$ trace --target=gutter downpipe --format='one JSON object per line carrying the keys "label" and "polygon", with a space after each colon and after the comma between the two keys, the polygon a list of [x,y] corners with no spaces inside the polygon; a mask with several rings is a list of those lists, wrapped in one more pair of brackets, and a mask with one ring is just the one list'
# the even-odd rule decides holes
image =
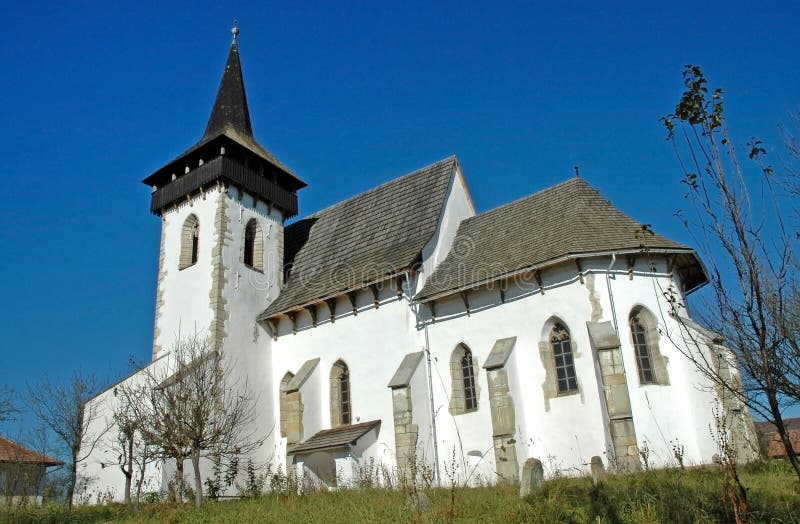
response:
{"label": "gutter downpipe", "polygon": [[[435,406],[433,394],[432,367],[428,328],[428,324],[423,321],[424,341],[424,351],[426,358],[428,392],[430,403],[431,427],[433,442],[433,447],[435,466],[434,471],[436,484],[438,485],[440,481],[440,471],[438,447],[438,439],[436,427],[435,410]],[[420,313],[421,303],[416,301],[414,297],[411,297],[410,288],[410,280],[407,276],[405,280],[408,285],[408,292],[409,304],[414,312],[417,323],[421,321]]]}
{"label": "gutter downpipe", "polygon": [[[425,351],[427,367],[428,389],[430,402],[431,426],[433,441],[433,446],[435,465],[435,473],[437,485],[440,483],[440,470],[438,448],[438,441],[435,416],[435,405],[433,396],[432,367],[431,356],[429,346],[428,324],[424,323]],[[417,309],[421,306],[417,304]]]}
{"label": "gutter downpipe", "polygon": [[611,252],[611,261],[607,269],[606,276],[605,274],[606,279],[607,289],[609,297],[611,310],[614,329],[617,334],[619,333],[618,328],[617,318],[613,295],[610,280],[610,274],[612,269],[615,264],[616,260],[616,253]]}

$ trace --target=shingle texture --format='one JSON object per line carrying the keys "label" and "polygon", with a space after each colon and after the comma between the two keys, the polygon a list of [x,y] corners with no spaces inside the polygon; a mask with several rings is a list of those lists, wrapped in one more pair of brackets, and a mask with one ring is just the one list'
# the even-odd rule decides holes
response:
{"label": "shingle texture", "polygon": [[0,463],[8,462],[15,463],[31,463],[42,464],[46,466],[64,465],[64,462],[58,460],[35,452],[28,449],[0,436]]}
{"label": "shingle texture", "polygon": [[399,273],[413,264],[424,247],[435,233],[450,181],[457,164],[455,157],[450,157],[370,190],[289,225],[285,230],[285,249],[284,262],[291,270],[285,286],[278,297],[260,317],[265,318],[350,290],[356,289],[381,278]]}
{"label": "shingle texture", "polygon": [[543,265],[567,256],[644,248],[692,252],[690,248],[644,229],[642,224],[620,212],[582,179],[576,177],[527,197],[465,220],[460,225],[451,251],[426,282],[416,298],[421,301],[454,290],[464,289],[483,281],[491,280],[528,267]]}
{"label": "shingle texture", "polygon": [[228,125],[241,134],[249,137],[253,136],[249,112],[244,85],[237,44],[235,39],[231,45],[227,61],[208,123],[203,138],[208,138],[220,134]]}
{"label": "shingle texture", "polygon": [[292,448],[288,449],[286,453],[293,454],[306,453],[319,450],[338,448],[353,444],[373,429],[380,427],[381,420],[374,420],[357,424],[341,426],[337,428],[320,431],[305,441]]}

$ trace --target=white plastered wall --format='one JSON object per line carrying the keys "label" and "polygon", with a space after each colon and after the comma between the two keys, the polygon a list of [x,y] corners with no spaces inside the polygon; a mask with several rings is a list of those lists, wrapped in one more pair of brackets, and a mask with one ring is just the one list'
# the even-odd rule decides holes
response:
{"label": "white plastered wall", "polygon": [[[215,241],[214,228],[214,220],[220,193],[216,187],[205,193],[204,197],[196,197],[164,212],[162,219],[164,241],[163,278],[160,284],[160,292],[163,302],[156,310],[156,331],[153,343],[161,348],[153,358],[157,358],[170,351],[178,338],[206,331],[212,320],[212,312],[209,306],[209,294],[212,282],[212,249]],[[184,269],[179,269],[182,229],[185,221],[193,213],[199,221],[198,252],[197,263]]]}
{"label": "white plastered wall", "polygon": [[[222,348],[231,377],[240,387],[246,384],[249,393],[256,403],[256,419],[248,432],[265,443],[250,456],[258,466],[273,461],[274,439],[280,435],[275,413],[272,408],[281,376],[274,382],[270,356],[264,347],[269,340],[269,333],[254,320],[279,294],[279,278],[282,271],[282,258],[278,250],[283,248],[280,241],[283,225],[283,219],[280,211],[234,188],[229,188],[226,210],[227,218],[227,232],[222,253],[225,267],[225,282],[223,293],[227,315]],[[246,224],[252,219],[257,219],[264,237],[263,272],[244,265],[244,240]]]}

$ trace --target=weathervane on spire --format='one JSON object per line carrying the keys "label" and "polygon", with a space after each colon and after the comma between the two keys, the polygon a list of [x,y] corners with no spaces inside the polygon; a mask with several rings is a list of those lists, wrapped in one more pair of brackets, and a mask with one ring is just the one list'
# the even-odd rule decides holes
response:
{"label": "weathervane on spire", "polygon": [[235,41],[236,40],[239,33],[238,23],[238,19],[234,19],[233,26],[230,31],[233,36],[233,40]]}

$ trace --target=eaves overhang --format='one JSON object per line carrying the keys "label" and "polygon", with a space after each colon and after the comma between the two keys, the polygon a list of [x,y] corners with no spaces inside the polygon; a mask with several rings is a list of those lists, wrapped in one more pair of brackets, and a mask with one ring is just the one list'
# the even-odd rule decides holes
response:
{"label": "eaves overhang", "polygon": [[705,267],[696,252],[690,248],[683,249],[669,248],[642,248],[596,252],[572,253],[541,262],[524,266],[514,270],[473,281],[468,284],[422,296],[418,295],[412,299],[412,304],[422,304],[437,300],[504,280],[510,279],[530,272],[541,271],[568,261],[588,258],[610,256],[620,256],[644,253],[650,254],[679,255],[689,256],[693,258],[697,269],[684,284],[686,294],[692,293],[709,282],[709,278]]}

